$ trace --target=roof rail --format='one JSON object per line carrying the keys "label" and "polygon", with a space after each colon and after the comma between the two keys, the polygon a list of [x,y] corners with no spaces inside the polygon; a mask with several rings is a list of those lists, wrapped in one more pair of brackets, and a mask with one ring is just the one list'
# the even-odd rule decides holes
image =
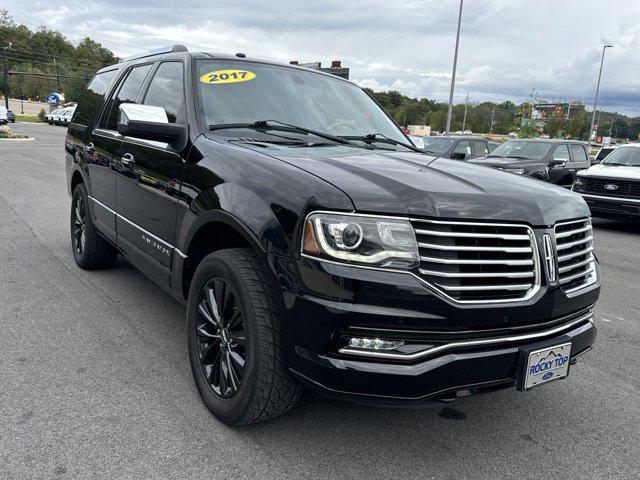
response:
{"label": "roof rail", "polygon": [[123,60],[124,62],[136,59],[144,58],[157,55],[171,53],[182,52],[186,52],[189,50],[183,45],[174,45],[170,46],[162,47],[144,52],[143,52],[127,57]]}

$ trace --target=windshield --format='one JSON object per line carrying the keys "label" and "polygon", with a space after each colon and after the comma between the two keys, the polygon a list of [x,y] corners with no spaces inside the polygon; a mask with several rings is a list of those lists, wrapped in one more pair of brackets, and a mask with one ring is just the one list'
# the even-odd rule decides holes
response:
{"label": "windshield", "polygon": [[374,101],[359,87],[334,77],[290,67],[248,62],[237,62],[226,60],[202,60],[197,63],[197,81],[205,120],[208,125],[235,124],[249,124],[265,120],[274,120],[337,136],[362,136],[370,134],[380,134],[399,142],[408,143],[407,139]]}
{"label": "windshield", "polygon": [[640,167],[640,147],[618,147],[605,158],[601,163],[607,165]]}
{"label": "windshield", "polygon": [[490,153],[489,157],[497,157],[504,158],[509,157],[514,158],[540,160],[546,155],[553,144],[543,142],[525,141],[508,141],[498,147]]}
{"label": "windshield", "polygon": [[453,145],[454,141],[453,139],[443,138],[438,138],[424,137],[424,149],[434,153],[443,153],[449,150],[452,145]]}
{"label": "windshield", "polygon": [[608,156],[614,149],[615,148],[607,148],[605,147],[601,149],[596,156],[595,160],[602,160]]}

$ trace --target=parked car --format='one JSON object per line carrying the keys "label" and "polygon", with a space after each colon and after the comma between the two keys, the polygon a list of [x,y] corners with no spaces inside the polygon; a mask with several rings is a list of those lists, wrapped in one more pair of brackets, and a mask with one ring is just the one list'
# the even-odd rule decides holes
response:
{"label": "parked car", "polygon": [[494,167],[514,173],[525,175],[557,184],[565,187],[570,188],[575,178],[576,172],[589,167],[590,163],[587,153],[586,146],[583,142],[567,140],[539,139],[516,139],[505,142],[485,157],[471,160],[476,164]]}
{"label": "parked car", "polygon": [[607,218],[640,220],[640,144],[628,144],[617,147],[598,164],[579,172],[573,186],[573,190],[581,195],[590,207],[593,216]]}
{"label": "parked car", "polygon": [[64,125],[64,118],[67,113],[69,110],[68,106],[64,108],[60,109],[60,111],[54,115],[52,115],[53,123],[56,125]]}
{"label": "parked car", "polygon": [[75,262],[83,269],[108,268],[120,253],[186,306],[189,355],[193,377],[204,402],[217,418],[233,426],[259,422],[284,413],[297,401],[302,385],[328,396],[376,404],[411,405],[507,388],[527,390],[556,379],[580,372],[573,364],[592,347],[596,334],[591,311],[600,291],[599,265],[593,253],[589,208],[578,195],[502,171],[429,155],[413,146],[392,119],[362,89],[347,80],[318,71],[230,55],[191,53],[180,45],[135,56],[97,72],[74,113],[65,142],[66,173],[71,200],[70,239]]}
{"label": "parked car", "polygon": [[15,123],[16,119],[14,112],[13,112],[10,110],[8,110],[7,113],[7,118],[8,122],[13,123]]}
{"label": "parked car", "polygon": [[59,116],[59,124],[63,125],[64,126],[68,126],[72,118],[73,114],[75,111],[76,107],[71,107],[64,109],[64,110]]}
{"label": "parked car", "polygon": [[49,125],[53,125],[53,118],[52,118],[54,114],[58,113],[58,111],[62,109],[58,108],[54,110],[53,110],[45,115],[44,117],[44,121],[48,123]]}
{"label": "parked car", "polygon": [[591,164],[594,165],[601,163],[608,155],[614,151],[617,147],[616,145],[612,145],[610,146],[605,146],[600,149],[596,155],[594,159],[591,160]]}
{"label": "parked car", "polygon": [[460,160],[467,160],[487,155],[490,151],[489,141],[485,138],[481,137],[457,136],[430,136],[424,138],[424,150],[428,153],[445,158],[450,158]]}
{"label": "parked car", "polygon": [[54,118],[58,118],[56,117],[65,109],[61,108],[59,108],[52,111],[48,114],[44,115],[44,120],[48,122],[51,125],[55,124],[54,123]]}
{"label": "parked car", "polygon": [[0,125],[4,125],[8,123],[8,115],[6,107],[2,106],[0,106]]}

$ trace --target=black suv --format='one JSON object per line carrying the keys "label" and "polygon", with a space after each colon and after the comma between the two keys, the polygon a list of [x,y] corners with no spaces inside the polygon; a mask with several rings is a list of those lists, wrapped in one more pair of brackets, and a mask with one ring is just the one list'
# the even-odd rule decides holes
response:
{"label": "black suv", "polygon": [[506,170],[513,173],[526,175],[560,185],[566,188],[571,187],[578,171],[589,167],[590,163],[587,153],[586,146],[583,142],[567,140],[539,139],[514,139],[506,142],[498,147],[486,157],[472,160],[473,163],[480,164]]}
{"label": "black suv", "polygon": [[494,150],[498,145],[490,141],[483,137],[459,136],[433,136],[431,137],[424,137],[424,145],[423,150],[430,154],[445,158],[450,158],[460,160],[468,160],[479,157],[485,156]]}
{"label": "black suv", "polygon": [[74,115],[65,143],[68,184],[72,197],[70,223],[73,254],[81,269],[112,267],[119,253],[186,306],[189,350],[193,376],[205,404],[221,420],[234,426],[254,423],[279,415],[294,405],[303,385],[329,396],[376,404],[414,404],[434,399],[444,400],[509,387],[525,390],[565,376],[577,357],[591,348],[596,335],[591,309],[600,292],[599,266],[594,256],[589,211],[583,199],[573,192],[497,170],[428,155],[416,149],[389,116],[364,91],[346,80],[314,70],[233,56],[189,52],[176,46],[127,59],[95,74]]}

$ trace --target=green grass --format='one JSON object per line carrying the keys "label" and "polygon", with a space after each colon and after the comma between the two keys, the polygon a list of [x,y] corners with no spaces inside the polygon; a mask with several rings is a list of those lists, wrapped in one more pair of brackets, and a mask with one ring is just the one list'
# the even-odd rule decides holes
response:
{"label": "green grass", "polygon": [[33,123],[42,122],[37,115],[30,115],[16,114],[16,121],[23,122],[29,122]]}

